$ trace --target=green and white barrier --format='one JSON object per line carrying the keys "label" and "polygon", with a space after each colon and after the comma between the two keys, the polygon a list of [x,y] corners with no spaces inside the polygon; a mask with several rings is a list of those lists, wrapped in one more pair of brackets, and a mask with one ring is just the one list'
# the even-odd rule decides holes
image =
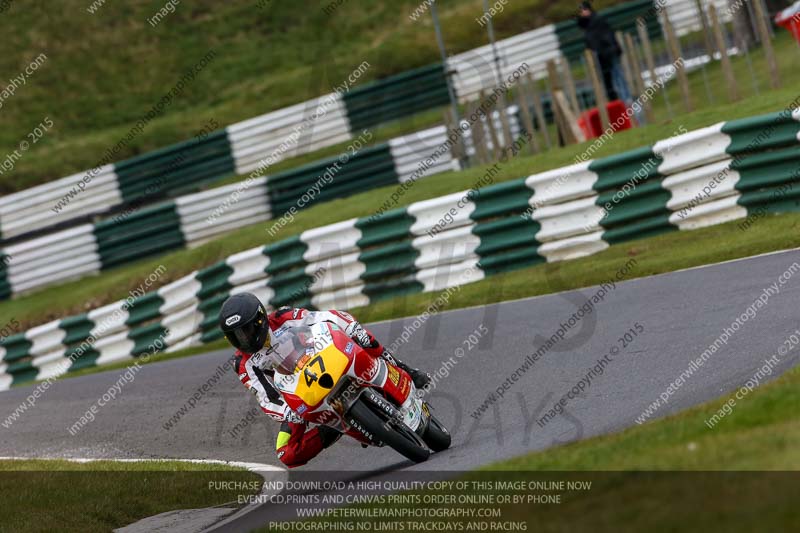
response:
{"label": "green and white barrier", "polygon": [[245,175],[259,168],[265,159],[271,165],[288,158],[307,153],[350,140],[352,136],[350,125],[342,98],[339,94],[332,93],[285,108],[274,111],[231,125],[226,128],[237,175]]}
{"label": "green and white barrier", "polygon": [[[435,64],[360,86],[342,94],[334,93],[261,115],[165,148],[84,172],[0,198],[0,243],[47,230],[54,234],[61,228],[86,222],[99,215],[112,215],[128,206],[150,205],[233,175],[263,174],[269,167],[283,160],[355,139],[364,128],[446,104],[448,97],[442,64]],[[282,178],[294,179],[292,172],[273,176],[276,185]],[[383,145],[389,167],[393,164],[387,145]],[[274,188],[269,187],[271,195],[277,194]]]}
{"label": "green and white barrier", "polygon": [[[0,250],[8,259],[0,263],[0,300],[52,284],[78,278],[149,256],[203,243],[235,229],[279,217],[290,209],[302,209],[318,202],[347,196],[375,188],[461,168],[448,152],[438,155],[434,163],[419,172],[418,167],[445,143],[446,127],[439,126],[372,146],[264,177],[252,178],[229,185],[178,197],[173,200],[133,208],[101,221],[72,227],[10,245]],[[519,132],[517,121],[512,119],[513,132]],[[60,261],[52,261],[55,253]]]}
{"label": "green and white barrier", "polygon": [[134,358],[146,352],[150,344],[161,338],[167,351],[219,339],[217,315],[224,298],[241,291],[253,291],[273,308],[284,304],[347,309],[398,295],[440,290],[542,262],[567,260],[596,253],[611,245],[669,231],[686,230],[743,218],[755,213],[800,211],[800,109],[729,122],[688,133],[636,150],[477,189],[419,202],[372,217],[353,219],[310,230],[289,239],[242,252],[146,294],[79,315],[44,324],[0,341],[0,387],[50,377],[59,372]]}
{"label": "green and white barrier", "polygon": [[[234,174],[242,176],[285,159],[351,140],[364,128],[448,104],[446,71],[454,70],[453,83],[457,95],[462,101],[477,99],[481,90],[491,91],[498,85],[493,49],[487,45],[450,57],[445,65],[436,63],[352,88],[347,92],[329,94],[258,116],[165,148],[77,174],[24,191],[0,198],[0,243],[38,231],[52,233],[69,226],[89,222],[92,217],[133,204],[154,203]],[[507,77],[525,62],[536,77],[545,76],[547,60],[572,56],[583,47],[581,33],[571,20],[497,41],[501,75]],[[651,36],[660,34],[658,1],[634,0],[601,11],[616,29],[630,30],[637,16],[645,16]],[[679,35],[699,29],[699,18],[693,0],[670,0],[665,7]],[[730,17],[724,0],[714,0],[724,22]]]}
{"label": "green and white barrier", "polygon": [[[0,238],[5,239],[66,223],[77,218],[82,218],[91,213],[103,212],[123,203],[123,198],[119,183],[119,179],[113,165],[106,165],[92,172],[93,177],[87,177],[90,171],[78,173],[61,179],[5,196],[0,198]],[[57,212],[53,210],[72,191],[71,200],[62,203]]]}

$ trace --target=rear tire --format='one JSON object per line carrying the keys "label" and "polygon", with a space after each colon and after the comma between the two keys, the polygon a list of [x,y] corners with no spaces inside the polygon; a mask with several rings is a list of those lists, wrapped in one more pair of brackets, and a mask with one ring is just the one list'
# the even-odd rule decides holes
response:
{"label": "rear tire", "polygon": [[428,459],[431,453],[423,444],[420,438],[409,428],[403,424],[391,420],[387,422],[382,416],[375,412],[369,404],[360,399],[352,405],[349,411],[349,415],[362,425],[365,430],[373,435],[376,440],[383,442],[408,459],[416,463],[424,462]]}
{"label": "rear tire", "polygon": [[432,413],[431,413],[428,427],[423,437],[423,439],[428,446],[435,452],[440,452],[449,448],[451,444],[451,436],[447,430]]}

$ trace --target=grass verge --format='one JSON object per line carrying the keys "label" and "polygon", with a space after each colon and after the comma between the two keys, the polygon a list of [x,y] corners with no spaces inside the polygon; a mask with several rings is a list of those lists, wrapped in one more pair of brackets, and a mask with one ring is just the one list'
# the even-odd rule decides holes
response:
{"label": "grass verge", "polygon": [[602,436],[487,466],[483,470],[542,470],[563,471],[586,470],[686,470],[709,471],[800,471],[800,451],[793,444],[800,436],[800,424],[796,418],[800,405],[800,367],[787,372],[776,380],[760,387],[742,399],[737,400],[733,411],[710,429],[704,422],[719,412],[733,394],[700,405],[673,416],[629,428],[619,433]]}
{"label": "grass verge", "polygon": [[0,460],[0,497],[4,503],[0,508],[0,523],[10,531],[38,532],[61,531],[70,532],[107,531],[127,525],[144,518],[172,510],[203,508],[236,502],[239,494],[251,494],[259,491],[231,490],[215,482],[236,482],[261,485],[262,477],[244,469],[224,465],[166,461],[123,462],[109,461],[78,463],[62,460]]}

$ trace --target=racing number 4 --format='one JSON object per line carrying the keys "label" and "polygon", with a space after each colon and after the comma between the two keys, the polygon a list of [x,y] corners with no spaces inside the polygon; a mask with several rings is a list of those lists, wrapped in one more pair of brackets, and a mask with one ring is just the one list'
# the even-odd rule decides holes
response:
{"label": "racing number 4", "polygon": [[325,372],[325,366],[321,355],[318,355],[310,361],[306,366],[304,370],[304,374],[306,382],[306,385],[310,387],[314,382],[318,380],[317,375],[308,369],[318,363],[319,369],[321,374]]}

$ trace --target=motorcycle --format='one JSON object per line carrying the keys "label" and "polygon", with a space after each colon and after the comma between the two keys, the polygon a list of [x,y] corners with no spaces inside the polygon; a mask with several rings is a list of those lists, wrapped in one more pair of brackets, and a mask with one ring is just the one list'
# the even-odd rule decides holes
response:
{"label": "motorcycle", "polygon": [[275,354],[276,364],[274,382],[288,406],[300,417],[311,423],[329,426],[353,438],[365,446],[389,446],[407,458],[418,463],[427,460],[431,453],[447,449],[451,443],[451,437],[447,429],[431,412],[430,406],[418,396],[416,387],[408,373],[383,359],[370,356],[336,325],[327,321],[312,325],[280,329],[275,332]]}

